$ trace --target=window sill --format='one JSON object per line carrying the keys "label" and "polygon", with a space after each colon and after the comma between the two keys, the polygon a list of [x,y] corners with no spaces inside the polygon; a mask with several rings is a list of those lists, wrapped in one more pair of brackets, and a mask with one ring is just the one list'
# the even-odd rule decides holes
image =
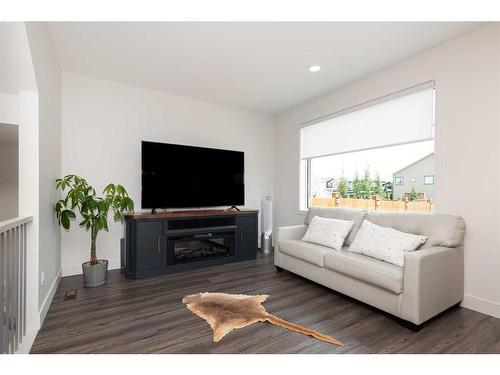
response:
{"label": "window sill", "polygon": [[306,216],[308,211],[309,210],[305,210],[299,209],[297,212],[298,215]]}

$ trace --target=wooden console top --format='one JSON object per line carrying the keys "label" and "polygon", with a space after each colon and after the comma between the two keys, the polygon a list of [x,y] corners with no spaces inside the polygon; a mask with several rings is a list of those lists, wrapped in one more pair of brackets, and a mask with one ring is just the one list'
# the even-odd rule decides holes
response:
{"label": "wooden console top", "polygon": [[260,211],[256,210],[241,209],[241,211],[232,210],[212,209],[208,209],[206,210],[192,210],[170,211],[159,211],[155,214],[148,212],[129,214],[124,215],[126,220],[137,219],[156,219],[188,217],[195,217],[218,216],[233,216],[249,214],[256,214]]}

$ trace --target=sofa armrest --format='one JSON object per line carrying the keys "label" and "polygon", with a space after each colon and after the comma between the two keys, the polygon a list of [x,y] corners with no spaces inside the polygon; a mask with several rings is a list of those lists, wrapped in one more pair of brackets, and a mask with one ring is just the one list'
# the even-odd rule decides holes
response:
{"label": "sofa armrest", "polygon": [[308,227],[307,225],[301,224],[303,225],[285,226],[277,227],[277,237],[276,235],[277,242],[285,240],[294,240],[301,239],[304,235],[305,234]]}
{"label": "sofa armrest", "polygon": [[275,244],[274,261],[275,265],[280,265],[279,260],[280,254],[279,247],[280,241],[289,240],[296,240],[301,239],[304,235],[308,227],[307,225],[301,224],[303,225],[285,226],[277,227],[276,230]]}
{"label": "sofa armrest", "polygon": [[463,248],[452,248],[437,246],[429,248],[406,253],[403,277],[403,288],[401,312],[403,318],[416,324],[420,324],[448,308],[458,303],[463,299],[464,283],[464,271]]}

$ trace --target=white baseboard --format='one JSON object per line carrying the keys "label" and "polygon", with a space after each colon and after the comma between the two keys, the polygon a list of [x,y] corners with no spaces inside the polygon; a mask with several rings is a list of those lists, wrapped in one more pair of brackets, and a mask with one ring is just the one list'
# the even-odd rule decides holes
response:
{"label": "white baseboard", "polygon": [[29,354],[36,337],[38,332],[38,329],[31,329],[33,330],[28,330],[26,331],[26,335],[22,338],[22,342],[19,345],[18,349],[15,354]]}
{"label": "white baseboard", "polygon": [[465,294],[461,306],[472,310],[477,311],[500,319],[500,303],[493,301],[474,296]]}
{"label": "white baseboard", "polygon": [[62,275],[62,269],[60,269],[53,282],[51,286],[50,287],[49,292],[45,298],[39,310],[40,320],[40,327],[41,327],[49,309],[60,282]]}
{"label": "white baseboard", "polygon": [[26,334],[22,339],[22,342],[20,343],[16,354],[29,354],[38,332],[44,321],[51,304],[60,282],[62,275],[62,270],[61,268],[52,283],[50,287],[49,292],[45,298],[41,306],[38,311],[39,317],[39,325],[35,328],[27,329]]}
{"label": "white baseboard", "polygon": [[[62,277],[66,276],[81,275],[82,273],[82,267],[81,263],[76,265],[63,265],[62,268]],[[119,259],[108,259],[108,270],[120,269],[121,265],[121,260]]]}

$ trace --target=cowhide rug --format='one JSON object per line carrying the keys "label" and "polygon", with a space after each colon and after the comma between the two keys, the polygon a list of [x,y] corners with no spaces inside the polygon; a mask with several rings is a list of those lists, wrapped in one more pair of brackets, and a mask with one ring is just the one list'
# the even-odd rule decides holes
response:
{"label": "cowhide rug", "polygon": [[311,336],[319,340],[339,346],[343,345],[341,342],[329,336],[316,331],[284,320],[268,313],[261,304],[268,299],[269,295],[249,295],[218,293],[199,293],[190,295],[184,297],[182,301],[191,312],[207,321],[211,327],[214,333],[213,338],[214,342],[218,342],[227,334],[233,330],[247,326],[257,322],[262,322],[266,321],[272,324],[300,333]]}

